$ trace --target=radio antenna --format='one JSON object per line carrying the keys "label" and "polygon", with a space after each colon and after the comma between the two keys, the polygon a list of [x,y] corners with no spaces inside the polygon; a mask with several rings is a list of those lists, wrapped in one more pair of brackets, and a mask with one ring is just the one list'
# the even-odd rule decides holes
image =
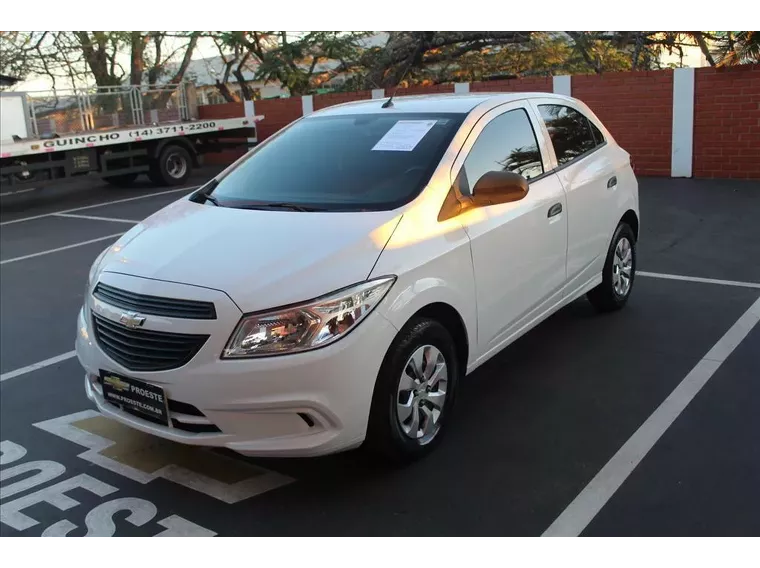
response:
{"label": "radio antenna", "polygon": [[388,108],[393,106],[392,101],[401,83],[405,78],[412,66],[414,61],[414,57],[412,59],[399,80],[392,93],[389,99],[383,104],[381,108]]}

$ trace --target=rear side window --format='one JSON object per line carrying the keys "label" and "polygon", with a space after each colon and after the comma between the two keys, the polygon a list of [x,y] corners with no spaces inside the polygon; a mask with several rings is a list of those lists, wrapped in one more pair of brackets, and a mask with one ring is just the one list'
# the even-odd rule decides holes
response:
{"label": "rear side window", "polygon": [[605,143],[605,139],[603,135],[599,129],[595,125],[591,120],[588,120],[593,135],[595,140],[596,146],[599,146]]}
{"label": "rear side window", "polygon": [[498,116],[489,122],[481,132],[470,151],[458,179],[460,190],[466,194],[472,194],[472,189],[480,178],[489,171],[511,171],[530,179],[543,173],[543,166],[537,140],[526,111],[522,109],[516,109]]}
{"label": "rear side window", "polygon": [[562,105],[539,105],[539,110],[549,132],[559,165],[564,165],[592,150],[603,142],[603,137],[584,115],[572,108]]}

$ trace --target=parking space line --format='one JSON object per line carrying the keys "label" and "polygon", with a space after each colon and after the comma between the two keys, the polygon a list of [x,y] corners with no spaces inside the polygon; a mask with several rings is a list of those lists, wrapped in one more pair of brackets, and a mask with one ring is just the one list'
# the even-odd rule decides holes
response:
{"label": "parking space line", "polygon": [[8,196],[10,195],[14,195],[34,191],[38,188],[28,188],[19,190],[0,193],[0,197]]}
{"label": "parking space line", "polygon": [[655,444],[673,423],[728,357],[760,320],[760,296],[704,356],[673,391],[637,430],[548,528],[541,536],[579,536],[630,475]]}
{"label": "parking space line", "polygon": [[746,282],[726,280],[715,279],[695,277],[670,274],[657,273],[637,271],[635,275],[640,276],[664,279],[676,280],[693,282],[714,284],[728,286],[744,287],[749,288],[760,289],[760,283]]}
{"label": "parking space line", "polygon": [[0,261],[0,265],[3,265],[32,258],[66,250],[86,245],[105,240],[116,238],[124,234],[124,232],[113,234],[97,238],[52,249]]}
{"label": "parking space line", "polygon": [[88,209],[109,205],[133,201],[146,198],[159,196],[184,191],[190,191],[196,189],[201,186],[191,186],[159,192],[114,200],[65,210],[46,213],[28,217],[0,222],[0,226],[29,221],[66,213],[71,213]]}
{"label": "parking space line", "polygon": [[141,221],[114,218],[95,216],[73,214],[59,213],[54,215],[56,217],[68,218],[99,221],[118,222],[122,223],[137,224]]}
{"label": "parking space line", "polygon": [[68,352],[18,369],[4,373],[0,377],[0,382],[20,376],[43,368],[67,360],[76,356],[76,351],[73,350]]}

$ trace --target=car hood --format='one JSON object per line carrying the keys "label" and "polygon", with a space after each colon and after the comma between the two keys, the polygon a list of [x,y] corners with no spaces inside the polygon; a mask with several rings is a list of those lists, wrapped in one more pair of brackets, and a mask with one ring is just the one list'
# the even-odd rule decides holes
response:
{"label": "car hood", "polygon": [[344,213],[246,210],[199,204],[183,199],[161,210],[130,230],[104,256],[98,270],[216,289],[227,293],[243,312],[257,311],[311,299],[366,279],[401,218],[395,211]]}

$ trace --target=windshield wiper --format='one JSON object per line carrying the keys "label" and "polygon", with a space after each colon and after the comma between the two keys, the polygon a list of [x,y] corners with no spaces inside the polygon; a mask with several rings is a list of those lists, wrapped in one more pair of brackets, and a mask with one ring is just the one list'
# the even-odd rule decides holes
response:
{"label": "windshield wiper", "polygon": [[256,203],[244,206],[245,209],[260,209],[264,210],[269,209],[283,209],[302,212],[309,212],[324,211],[324,209],[283,202],[277,202],[273,203],[265,202],[263,203]]}

